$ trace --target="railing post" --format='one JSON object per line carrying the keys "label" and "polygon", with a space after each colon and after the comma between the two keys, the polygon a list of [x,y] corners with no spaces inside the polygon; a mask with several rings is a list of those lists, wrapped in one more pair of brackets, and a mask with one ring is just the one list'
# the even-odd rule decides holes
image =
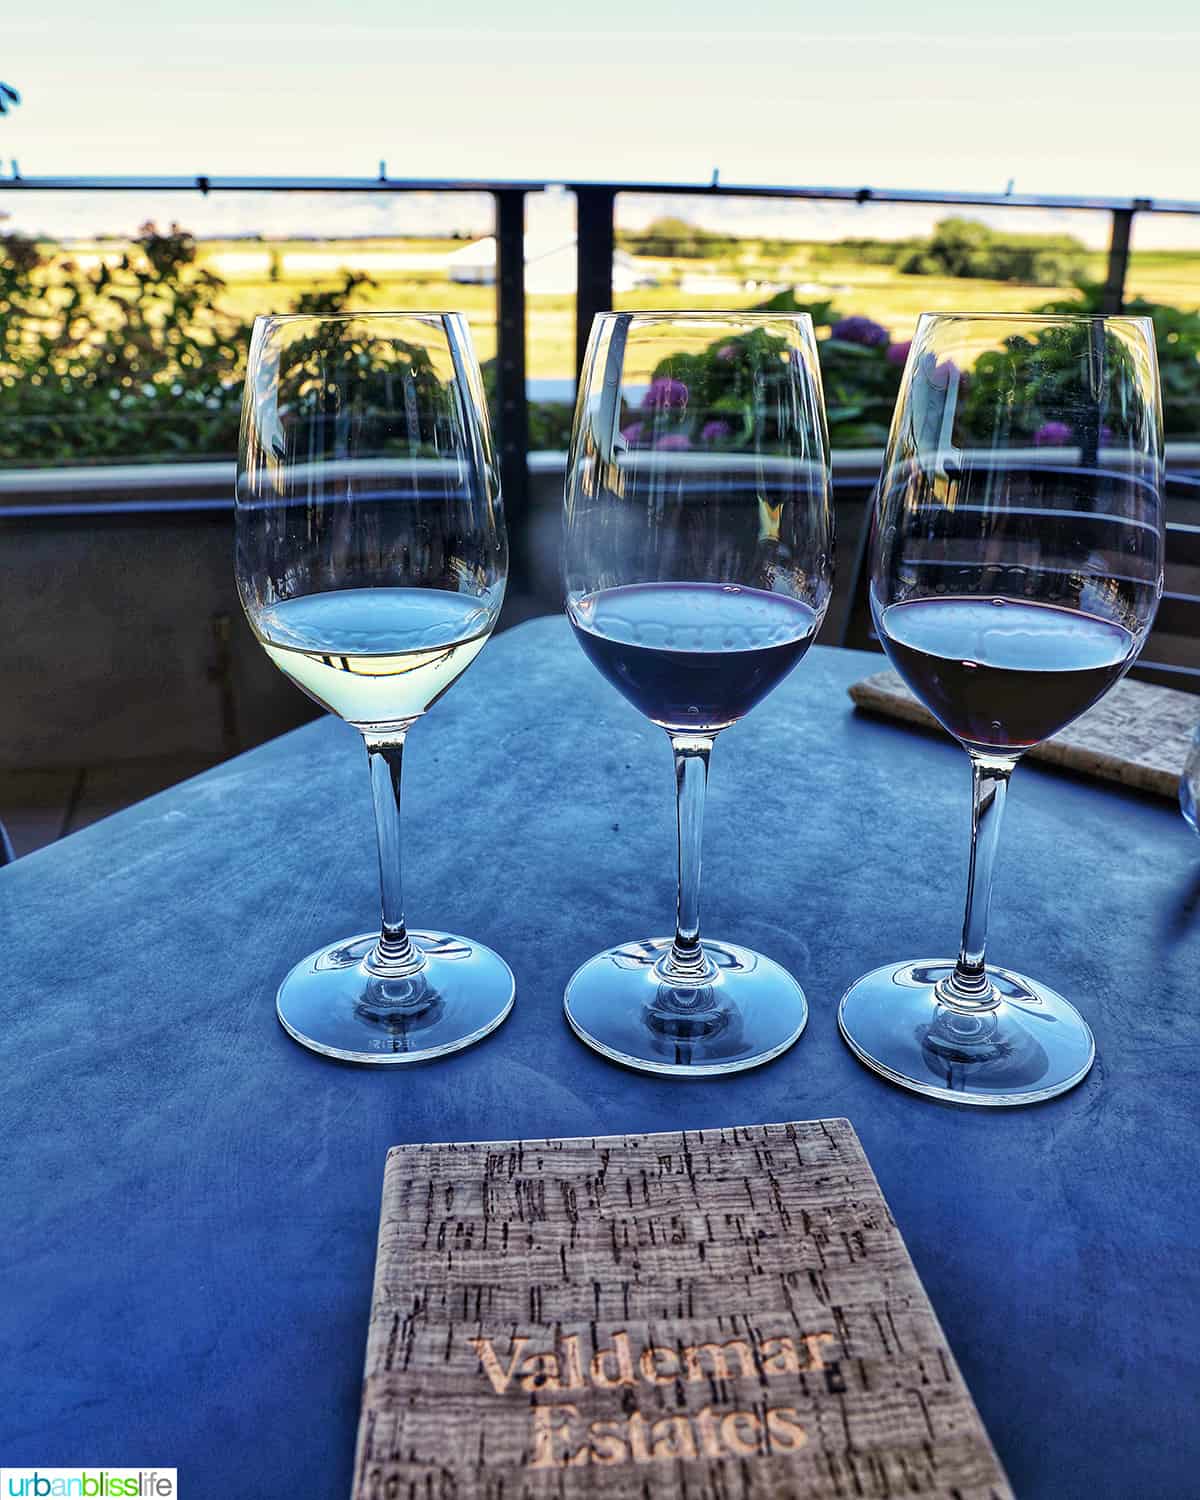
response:
{"label": "railing post", "polygon": [[614,213],[615,189],[607,186],[574,186],[577,208],[576,373],[581,369],[594,314],[611,310],[614,245]]}
{"label": "railing post", "polygon": [[1108,258],[1107,273],[1101,312],[1118,314],[1123,310],[1125,282],[1128,264],[1132,226],[1136,207],[1113,209],[1112,214],[1112,228]]}
{"label": "railing post", "polygon": [[525,533],[528,520],[527,487],[528,421],[526,387],[525,241],[524,236],[525,191],[518,189],[504,189],[494,192],[496,208],[497,274],[497,414],[501,477],[510,548],[510,580],[518,590],[527,586],[527,551]]}

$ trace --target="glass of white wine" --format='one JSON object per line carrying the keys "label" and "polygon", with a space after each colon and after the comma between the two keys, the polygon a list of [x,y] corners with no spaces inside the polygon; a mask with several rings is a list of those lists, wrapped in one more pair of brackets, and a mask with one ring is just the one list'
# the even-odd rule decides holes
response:
{"label": "glass of white wine", "polygon": [[500,612],[507,575],[507,544],[485,400],[466,322],[454,313],[261,316],[255,323],[246,378],[236,496],[236,573],[241,600],[254,633],[275,664],[313,699],[358,729],[365,740],[376,816],[382,898],[381,930],[342,939],[297,963],[278,989],[277,1014],[288,1034],[312,1050],[345,1060],[378,1064],[417,1062],[471,1045],[499,1025],[512,1007],[515,987],[511,970],[493,950],[460,936],[406,927],[401,892],[400,796],[402,756],[408,729],[449,689],[485,645]]}

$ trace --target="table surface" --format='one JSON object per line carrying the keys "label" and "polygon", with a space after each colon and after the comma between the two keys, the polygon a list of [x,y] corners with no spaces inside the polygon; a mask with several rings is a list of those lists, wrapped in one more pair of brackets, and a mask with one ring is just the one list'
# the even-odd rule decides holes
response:
{"label": "table surface", "polygon": [[475,1049],[420,1067],[374,1071],[325,1062],[288,1040],[273,1015],[277,981],[303,953],[376,920],[369,782],[355,733],[328,719],[303,728],[0,871],[0,1006],[7,1074],[1,1093],[0,1463],[178,1466],[186,1495],[338,1497],[349,1490],[384,1155],[394,1142],[615,1133],[845,1115],[855,1124],[1017,1492],[1021,1497],[1173,1496],[1192,1489],[1200,1464],[1196,1159],[1200,846],[1171,805],[1026,765],[1016,775],[999,860],[990,956],[1046,980],[1080,1005],[1097,1034],[1098,1064],[1074,1094],[1030,1109],[979,1112],[909,1097],[859,1066],[836,1034],[837,997],[860,972],[892,958],[947,955],[957,942],[968,844],[968,769],[953,743],[855,713],[845,689],[880,659],[821,648],[715,749],[706,834],[704,931],[760,948],[802,979],[812,1007],[807,1034],[775,1064],[734,1078],[687,1082],[638,1076],[595,1057],[572,1038],[560,1012],[563,982],[598,947],[669,930],[674,902],[673,786],[668,743],[590,668],[558,618],[506,632],[411,736],[406,774],[406,884],[410,920],[484,939],[507,957],[517,977],[517,1005],[505,1026]]}

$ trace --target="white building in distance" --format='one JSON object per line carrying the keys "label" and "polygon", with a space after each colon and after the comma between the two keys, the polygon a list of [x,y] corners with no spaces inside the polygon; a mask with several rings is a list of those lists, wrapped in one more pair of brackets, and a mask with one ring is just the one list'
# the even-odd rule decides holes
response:
{"label": "white building in distance", "polygon": [[[568,240],[540,241],[535,237],[526,238],[525,281],[526,291],[532,295],[570,295],[576,291],[576,239],[573,235]],[[493,285],[496,280],[497,249],[495,236],[487,236],[456,249],[445,258],[445,265],[449,281],[460,284]],[[613,261],[613,291],[624,292],[658,285],[658,278],[635,258],[624,251],[615,250]]]}

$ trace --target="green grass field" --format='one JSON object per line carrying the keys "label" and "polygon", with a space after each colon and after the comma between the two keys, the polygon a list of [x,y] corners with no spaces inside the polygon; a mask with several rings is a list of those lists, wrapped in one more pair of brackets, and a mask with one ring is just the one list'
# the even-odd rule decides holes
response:
{"label": "green grass field", "polygon": [[[661,285],[615,296],[618,309],[747,308],[765,301],[774,286],[814,284],[821,288],[807,294],[813,302],[831,300],[841,315],[863,314],[888,327],[895,341],[908,338],[921,311],[956,310],[1029,311],[1048,301],[1074,295],[1073,289],[947,277],[902,275],[893,266],[868,263],[833,246],[796,244],[786,255],[764,256],[762,245],[747,241],[738,254],[714,261],[684,260],[645,261],[661,278]],[[481,360],[496,353],[495,288],[452,283],[438,265],[378,269],[380,260],[438,259],[456,247],[452,240],[399,239],[366,241],[201,241],[198,262],[211,268],[226,282],[220,305],[241,317],[289,308],[302,292],[334,287],[342,280],[336,266],[366,267],[377,284],[356,294],[358,306],[462,311],[468,316]],[[575,359],[574,300],[570,295],[529,295],[527,365],[531,378],[572,378]],[[1127,293],[1189,309],[1200,308],[1200,251],[1149,251],[1132,255]],[[753,279],[770,285],[709,292],[697,288],[697,280],[709,272],[728,282]],[[1106,273],[1103,253],[1090,256],[1087,275],[1099,281]],[[291,270],[316,256],[323,264],[319,274]],[[122,247],[107,244],[94,247],[109,253]]]}
{"label": "green grass field", "polygon": [[1141,296],[1152,302],[1192,310],[1200,309],[1200,252],[1186,251],[1149,251],[1132,254],[1126,285],[1126,296]]}

